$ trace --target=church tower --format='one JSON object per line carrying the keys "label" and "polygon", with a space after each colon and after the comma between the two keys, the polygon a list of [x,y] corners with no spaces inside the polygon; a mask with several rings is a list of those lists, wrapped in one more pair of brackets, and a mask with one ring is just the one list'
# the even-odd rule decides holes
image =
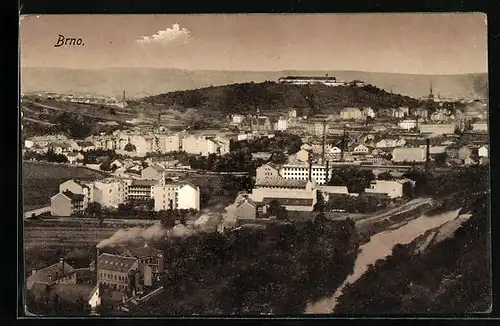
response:
{"label": "church tower", "polygon": [[430,89],[428,97],[429,100],[434,100],[434,97],[432,85],[432,80],[430,83]]}

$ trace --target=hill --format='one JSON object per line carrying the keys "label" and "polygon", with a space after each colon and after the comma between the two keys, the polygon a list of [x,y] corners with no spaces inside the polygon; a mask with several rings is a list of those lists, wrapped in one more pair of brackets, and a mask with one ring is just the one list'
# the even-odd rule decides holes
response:
{"label": "hill", "polygon": [[315,75],[322,76],[327,73],[340,79],[349,81],[359,79],[385,90],[408,95],[414,97],[424,96],[428,94],[431,81],[435,92],[442,96],[456,98],[481,96],[486,98],[487,92],[488,77],[486,73],[453,75],[423,75],[346,71],[212,71],[196,70],[190,71],[167,68],[122,68],[96,69],[72,69],[37,67],[22,67],[21,72],[21,89],[23,93],[46,91],[60,93],[86,93],[120,97],[124,89],[130,97],[136,98],[168,92],[239,83],[252,82],[276,81],[280,77],[288,75]]}
{"label": "hill", "polygon": [[352,86],[345,86],[331,87],[323,85],[289,85],[272,82],[264,82],[262,83],[247,83],[205,88],[195,90],[181,91],[162,94],[144,98],[136,102],[135,105],[148,104],[181,110],[192,108],[200,111],[211,112],[217,111],[225,113],[251,113],[256,112],[257,108],[262,112],[270,113],[284,111],[292,107],[301,109],[303,114],[319,113],[326,114],[338,114],[343,107],[371,107],[375,109],[392,108],[402,106],[416,107],[421,104],[418,100],[397,94],[392,94],[370,85],[362,87]]}

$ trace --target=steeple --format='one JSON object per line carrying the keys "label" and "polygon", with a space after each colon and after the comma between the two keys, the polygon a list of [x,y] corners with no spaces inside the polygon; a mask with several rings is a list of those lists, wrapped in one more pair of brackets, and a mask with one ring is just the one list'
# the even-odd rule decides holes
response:
{"label": "steeple", "polygon": [[432,83],[432,81],[431,79],[430,86],[429,96],[428,96],[430,100],[433,100],[434,98]]}

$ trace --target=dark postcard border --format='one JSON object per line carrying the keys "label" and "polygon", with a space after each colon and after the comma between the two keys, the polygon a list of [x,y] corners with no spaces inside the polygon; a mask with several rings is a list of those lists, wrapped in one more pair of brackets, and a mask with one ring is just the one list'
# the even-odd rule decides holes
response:
{"label": "dark postcard border", "polygon": [[[494,196],[499,193],[494,183],[496,172],[496,161],[495,122],[500,114],[500,102],[495,94],[500,94],[498,76],[499,68],[495,59],[499,58],[500,22],[495,20],[500,12],[500,2],[492,1],[459,1],[429,0],[418,3],[403,3],[399,1],[364,1],[336,3],[332,1],[286,1],[273,3],[256,1],[218,2],[214,1],[189,3],[185,1],[149,1],[143,0],[139,2],[127,1],[85,1],[71,2],[56,0],[45,1],[35,0],[23,0],[12,21],[19,27],[18,14],[69,14],[84,13],[117,14],[141,14],[162,13],[166,14],[187,13],[332,13],[367,12],[483,12],[488,14],[489,81],[490,105],[490,145],[492,156],[490,162],[491,172],[491,210],[493,271],[500,270],[498,259],[493,258],[498,256],[498,239],[495,239],[500,223],[495,220],[495,212],[498,204]],[[17,213],[22,214],[21,187],[22,180],[20,168],[19,118],[18,95],[18,39],[17,28],[15,28],[15,39],[9,49],[15,50],[9,56],[13,63],[5,65],[8,75],[12,74],[8,84],[12,90],[14,103],[6,107],[16,106],[18,110],[6,110],[16,116],[9,120],[8,125],[15,130],[16,147],[15,142],[7,142],[15,147],[15,151],[7,151],[15,164],[17,175],[7,173],[8,176],[14,178],[14,187],[18,189],[17,204]],[[17,225],[5,228],[11,234],[13,229],[19,230],[16,255],[8,255],[17,262],[18,270],[23,271],[22,231],[23,227],[22,218],[18,218]],[[16,298],[16,304],[9,311],[17,311],[17,317],[24,315],[20,299],[23,280],[18,277],[23,273],[16,273],[17,279],[11,298]],[[500,317],[500,297],[493,295],[493,314],[485,314],[462,316],[440,316],[447,319],[465,317],[471,317],[475,319],[484,319],[490,317]],[[498,290],[500,278],[492,272],[493,288]],[[271,322],[261,318],[249,318],[258,323],[273,324],[279,320]],[[364,324],[369,321],[369,316],[352,316]],[[297,320],[292,322],[304,324],[308,316],[295,316]],[[198,322],[204,318],[185,317],[182,321]],[[65,325],[68,321],[64,319],[48,319],[50,323],[62,321]],[[328,322],[325,316],[311,316],[311,318]],[[342,319],[348,316],[332,316],[331,319]],[[14,240],[10,240],[7,248],[12,248]],[[12,276],[14,268],[10,268],[8,274]],[[205,318],[203,322],[217,322]],[[148,323],[156,321],[153,319],[147,319]],[[13,286],[15,282],[7,282],[7,284]],[[282,322],[289,323],[293,321],[289,319]],[[426,318],[440,318],[435,315]],[[370,316],[378,319],[384,316]],[[345,320],[350,324],[355,320]],[[105,323],[112,322],[109,318]],[[8,218],[5,222],[13,220]],[[411,319],[416,317],[407,316]]]}

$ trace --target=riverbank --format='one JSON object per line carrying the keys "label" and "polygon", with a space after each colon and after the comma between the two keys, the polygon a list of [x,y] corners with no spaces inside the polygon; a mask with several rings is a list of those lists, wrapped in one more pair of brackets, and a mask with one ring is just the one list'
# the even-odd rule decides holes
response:
{"label": "riverbank", "polygon": [[440,226],[456,218],[460,210],[456,210],[433,216],[427,216],[423,215],[409,222],[397,229],[384,231],[371,236],[370,240],[361,246],[355,264],[353,271],[336,291],[333,295],[314,302],[309,303],[306,309],[306,313],[313,314],[321,314],[334,312],[337,301],[345,287],[355,282],[367,271],[370,266],[374,264],[379,260],[391,255],[393,249],[396,244],[408,244],[429,230]]}

